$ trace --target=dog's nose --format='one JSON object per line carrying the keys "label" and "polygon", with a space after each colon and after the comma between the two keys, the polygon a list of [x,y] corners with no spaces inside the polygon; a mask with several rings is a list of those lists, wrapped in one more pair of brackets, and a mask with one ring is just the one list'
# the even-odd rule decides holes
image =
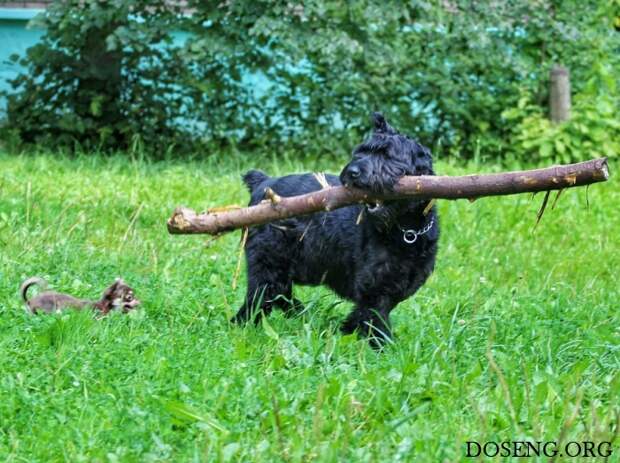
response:
{"label": "dog's nose", "polygon": [[347,169],[347,173],[352,179],[356,179],[360,177],[361,172],[359,167],[355,165],[350,165]]}

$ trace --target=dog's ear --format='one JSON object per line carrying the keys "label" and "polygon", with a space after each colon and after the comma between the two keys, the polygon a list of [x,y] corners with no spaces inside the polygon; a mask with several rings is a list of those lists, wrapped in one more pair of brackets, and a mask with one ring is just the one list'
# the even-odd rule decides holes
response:
{"label": "dog's ear", "polygon": [[113,297],[119,286],[122,282],[121,278],[117,278],[114,283],[105,290],[102,296],[102,299],[106,300],[110,300],[114,298]]}
{"label": "dog's ear", "polygon": [[376,133],[395,134],[399,133],[393,128],[389,125],[385,118],[381,113],[377,112],[373,112],[371,116],[372,121],[374,126],[374,130]]}
{"label": "dog's ear", "polygon": [[371,119],[373,123],[375,132],[383,132],[385,131],[387,127],[387,123],[384,117],[381,113],[377,112],[373,112],[371,115]]}
{"label": "dog's ear", "polygon": [[429,148],[416,142],[416,150],[422,155],[430,159],[432,159],[432,154]]}

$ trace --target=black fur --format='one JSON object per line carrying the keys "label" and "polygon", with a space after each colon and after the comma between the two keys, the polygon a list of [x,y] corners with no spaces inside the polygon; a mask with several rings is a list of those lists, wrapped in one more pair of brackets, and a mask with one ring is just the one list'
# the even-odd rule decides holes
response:
{"label": "black fur", "polygon": [[[324,213],[288,219],[250,229],[245,249],[248,275],[247,297],[233,320],[241,323],[253,318],[256,322],[262,314],[268,314],[275,306],[291,314],[302,309],[302,303],[292,296],[293,284],[312,285],[326,284],[342,297],[355,302],[355,307],[340,327],[344,333],[357,332],[370,338],[371,344],[377,347],[391,337],[389,314],[398,303],[413,295],[424,283],[433,271],[439,235],[439,225],[435,207],[426,216],[422,213],[429,202],[418,200],[398,200],[375,206],[355,205]],[[373,118],[375,129],[371,137],[353,150],[353,158],[338,176],[326,175],[329,185],[351,185],[377,192],[390,190],[402,175],[433,175],[430,150],[396,131],[376,112]],[[321,186],[313,174],[291,175],[273,178],[253,169],[243,177],[251,193],[250,206],[264,200],[264,191],[268,186],[280,196],[294,196],[318,190]],[[411,244],[405,243],[403,230],[411,229],[419,231],[430,224],[430,229]]]}
{"label": "black fur", "polygon": [[244,174],[242,178],[248,189],[251,194],[256,188],[256,187],[269,178],[266,174],[258,170],[251,170]]}

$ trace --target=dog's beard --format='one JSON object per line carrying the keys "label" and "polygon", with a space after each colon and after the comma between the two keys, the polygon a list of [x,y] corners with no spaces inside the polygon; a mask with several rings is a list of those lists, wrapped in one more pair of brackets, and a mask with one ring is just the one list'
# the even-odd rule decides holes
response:
{"label": "dog's beard", "polygon": [[368,214],[369,218],[379,232],[387,232],[393,227],[396,222],[397,218],[400,214],[401,208],[397,203],[397,201],[392,201],[388,202],[379,202],[366,206],[366,213]]}
{"label": "dog's beard", "polygon": [[398,223],[399,218],[405,215],[409,215],[422,214],[429,200],[396,200],[383,202],[379,201],[373,204],[367,204],[365,212],[378,231],[384,233],[390,231],[394,225]]}

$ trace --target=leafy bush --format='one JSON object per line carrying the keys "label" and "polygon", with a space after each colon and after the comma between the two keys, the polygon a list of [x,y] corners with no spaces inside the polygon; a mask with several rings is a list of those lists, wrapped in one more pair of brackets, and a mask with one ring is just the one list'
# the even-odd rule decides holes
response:
{"label": "leafy bush", "polygon": [[16,93],[8,94],[8,128],[15,130],[23,142],[35,142],[52,146],[70,146],[77,142],[88,147],[105,148],[127,147],[137,136],[148,139],[153,149],[163,149],[178,133],[180,128],[174,126],[174,121],[183,105],[182,96],[176,90],[182,76],[181,69],[172,65],[175,58],[169,46],[172,42],[170,31],[176,21],[176,9],[163,0],[126,2],[122,0],[83,2],[79,0],[54,2],[36,22],[47,30],[41,41],[29,49],[19,63],[27,67],[27,72],[12,80],[11,84]]}
{"label": "leafy bush", "polygon": [[576,96],[571,119],[560,124],[553,124],[537,106],[533,105],[525,98],[520,102],[519,108],[504,112],[503,117],[508,121],[523,116],[513,128],[509,150],[515,157],[536,161],[543,160],[559,163],[567,163],[585,160],[601,156],[617,156],[620,151],[620,121],[617,117],[620,102],[607,96],[593,99],[586,94]]}
{"label": "leafy bush", "polygon": [[[619,65],[620,35],[614,30],[615,4],[593,0],[546,0],[485,3],[459,0],[438,3],[410,2],[393,9],[376,0],[333,1],[329,0],[287,1],[186,1],[183,12],[162,0],[154,2],[96,1],[83,6],[78,0],[55,3],[43,17],[48,32],[41,44],[30,50],[23,62],[30,71],[13,82],[19,93],[9,98],[9,123],[26,142],[53,134],[52,143],[87,143],[113,147],[124,146],[137,137],[148,141],[147,147],[158,151],[171,144],[178,148],[217,143],[244,147],[295,147],[301,152],[340,152],[350,149],[367,129],[369,111],[382,110],[403,130],[448,153],[466,157],[481,151],[491,158],[505,155],[535,136],[558,138],[545,128],[544,111],[547,99],[548,71],[553,63],[562,63],[571,69],[575,94],[590,94],[584,86],[601,66],[615,68]],[[587,127],[614,125],[614,117],[595,122],[584,98],[574,116],[590,118]],[[605,108],[618,98],[611,90],[591,104]],[[564,145],[572,146],[573,129],[559,128]],[[171,40],[172,29],[185,33],[183,42]],[[519,116],[501,118],[512,110],[521,111]],[[516,136],[515,124],[520,126],[522,140]],[[527,105],[519,101],[527,94]]]}
{"label": "leafy bush", "polygon": [[620,151],[620,119],[618,113],[620,102],[616,92],[616,82],[610,70],[599,67],[599,75],[591,78],[582,92],[574,98],[571,118],[567,121],[559,124],[552,123],[540,107],[532,103],[530,98],[525,94],[519,102],[518,107],[506,111],[501,115],[508,125],[512,125],[509,149],[513,156],[535,161],[540,160],[569,163],[601,156],[617,156]]}
{"label": "leafy bush", "polygon": [[[380,109],[395,119],[399,127],[432,145],[439,143],[449,152],[467,157],[480,150],[490,157],[501,156],[511,151],[512,126],[499,116],[504,110],[517,106],[521,93],[528,93],[541,112],[546,105],[549,70],[554,62],[562,62],[571,69],[574,90],[579,94],[600,64],[619,66],[618,55],[610,56],[610,50],[620,50],[620,35],[614,31],[609,6],[599,1],[568,1],[559,2],[539,1],[496,2],[489,4],[468,1],[446,2],[434,7],[425,2],[411,2],[398,8],[386,8],[384,2],[356,1],[343,3],[320,1],[304,2],[304,7],[285,15],[276,11],[255,26],[257,34],[264,34],[274,53],[290,60],[269,70],[273,80],[286,83],[277,98],[282,120],[294,126],[312,127],[317,134],[337,134],[343,126],[359,137],[366,128],[368,109]],[[297,63],[302,63],[306,73],[290,73]]]}

